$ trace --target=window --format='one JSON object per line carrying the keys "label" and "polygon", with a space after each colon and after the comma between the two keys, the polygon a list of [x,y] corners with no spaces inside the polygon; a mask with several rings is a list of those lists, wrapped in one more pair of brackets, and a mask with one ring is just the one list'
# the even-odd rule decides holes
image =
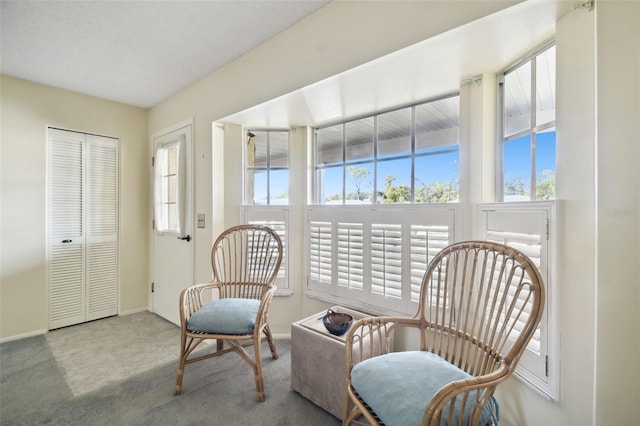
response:
{"label": "window", "polygon": [[289,279],[289,211],[289,133],[285,130],[249,130],[247,134],[247,140],[244,158],[245,182],[245,192],[244,196],[245,204],[242,208],[242,215],[244,223],[268,226],[277,232],[283,242],[283,258],[276,282],[277,288],[275,295],[290,295],[293,291]]}
{"label": "window", "polygon": [[154,159],[154,172],[155,176],[154,193],[155,229],[161,233],[169,233],[181,235],[185,232],[186,225],[186,179],[185,175],[186,163],[185,143],[184,136],[180,136],[180,138],[157,144]]}
{"label": "window", "polygon": [[289,151],[288,147],[289,141],[288,131],[266,130],[262,131],[252,130],[247,133],[247,142],[245,154],[245,205],[288,205],[289,183]]}
{"label": "window", "polygon": [[503,201],[548,200],[555,199],[555,161],[556,157],[555,104],[556,93],[555,82],[555,45],[547,45],[525,61],[501,75],[499,86],[499,96],[502,112],[498,129],[501,135],[498,149],[501,172],[498,177],[499,186],[498,191]]}
{"label": "window", "polygon": [[518,376],[552,399],[559,399],[559,347],[556,329],[555,280],[553,272],[556,241],[556,201],[543,201],[545,202],[497,203],[480,205],[478,212],[478,235],[480,239],[505,243],[527,255],[538,267],[545,285],[545,308],[543,317],[537,330],[527,347],[516,370]]}
{"label": "window", "polygon": [[330,302],[362,309],[370,312],[391,314],[400,313],[411,315],[415,313],[422,279],[430,261],[442,248],[456,241],[456,221],[459,216],[459,204],[425,206],[408,205],[370,206],[308,206],[306,215],[307,294]]}
{"label": "window", "polygon": [[243,206],[243,222],[247,224],[263,225],[269,227],[275,231],[281,239],[283,246],[283,257],[276,281],[277,289],[275,295],[289,295],[293,293],[293,290],[288,279],[289,273],[289,207],[255,206]]}
{"label": "window", "polygon": [[316,129],[315,140],[316,204],[389,204],[412,203],[442,203],[458,201],[459,187],[459,95],[449,97],[326,127]]}

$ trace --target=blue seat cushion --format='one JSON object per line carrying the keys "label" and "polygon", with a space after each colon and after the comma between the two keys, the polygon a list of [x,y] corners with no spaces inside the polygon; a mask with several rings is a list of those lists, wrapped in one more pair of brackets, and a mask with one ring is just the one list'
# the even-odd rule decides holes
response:
{"label": "blue seat cushion", "polygon": [[193,314],[188,321],[187,325],[187,329],[194,332],[217,334],[234,335],[251,334],[254,329],[256,317],[260,306],[260,300],[235,298],[222,298],[214,301],[202,307]]}
{"label": "blue seat cushion", "polygon": [[[472,376],[433,353],[421,351],[406,351],[386,354],[365,360],[355,365],[351,373],[351,382],[353,387],[361,397],[387,426],[398,426],[421,425],[424,409],[434,394],[442,387],[452,381],[471,378]],[[491,419],[496,425],[498,423],[497,414],[498,410],[497,403],[492,397],[485,406],[480,423],[485,426]],[[475,395],[474,390],[468,398],[464,408],[465,419],[463,424],[468,425]],[[455,422],[457,426],[462,404],[462,395],[456,399]],[[448,413],[448,403],[442,413]],[[441,423],[446,426],[446,419]]]}

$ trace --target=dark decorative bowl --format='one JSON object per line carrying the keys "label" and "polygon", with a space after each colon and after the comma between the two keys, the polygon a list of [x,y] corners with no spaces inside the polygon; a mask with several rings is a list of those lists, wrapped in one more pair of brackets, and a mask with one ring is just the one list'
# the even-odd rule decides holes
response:
{"label": "dark decorative bowl", "polygon": [[338,336],[345,334],[350,327],[353,321],[353,317],[349,314],[345,313],[335,312],[329,308],[327,312],[322,318],[323,322],[326,329],[332,334]]}

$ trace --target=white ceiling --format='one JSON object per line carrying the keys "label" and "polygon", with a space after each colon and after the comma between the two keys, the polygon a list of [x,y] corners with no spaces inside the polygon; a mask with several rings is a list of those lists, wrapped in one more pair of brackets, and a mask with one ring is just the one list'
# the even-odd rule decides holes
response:
{"label": "white ceiling", "polygon": [[[253,0],[231,1],[214,0],[142,1],[117,0],[77,1],[1,0],[0,43],[0,73],[145,108],[153,106],[257,46],[326,4],[329,0]],[[461,81],[486,73],[499,71],[538,44],[553,36],[557,19],[572,11],[574,3],[569,0],[529,0],[291,93],[220,120],[254,128],[320,125],[418,102],[458,91]]]}
{"label": "white ceiling", "polygon": [[217,0],[145,1],[112,0],[92,1],[34,1],[30,0],[10,1],[2,0],[0,12],[0,73],[7,75],[145,108],[152,106],[219,68],[291,26],[301,19],[326,4],[330,0],[258,0],[224,1]]}
{"label": "white ceiling", "polygon": [[561,17],[574,10],[574,3],[566,0],[529,0],[398,51],[278,98],[226,117],[219,121],[243,125],[249,128],[270,128],[304,126],[316,126],[379,112],[439,97],[459,91],[461,82],[478,77],[484,73],[496,73],[511,65],[538,45],[554,37],[556,23]]}

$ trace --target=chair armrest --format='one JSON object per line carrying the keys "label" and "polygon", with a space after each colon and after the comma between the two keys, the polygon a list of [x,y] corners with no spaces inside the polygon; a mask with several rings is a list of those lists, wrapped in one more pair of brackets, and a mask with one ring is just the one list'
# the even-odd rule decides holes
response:
{"label": "chair armrest", "polygon": [[395,329],[403,327],[412,327],[419,328],[420,325],[418,320],[413,318],[399,317],[367,317],[355,321],[345,336],[345,345],[347,369],[347,377],[350,377],[350,372],[354,365],[363,360],[387,353],[392,352],[393,336]]}
{"label": "chair armrest", "polygon": [[193,285],[182,290],[180,297],[179,304],[181,327],[186,330],[186,326],[189,319],[193,314],[205,304],[203,297],[205,293],[209,291],[213,292],[217,290],[219,293],[220,289],[220,285],[216,282],[212,281],[207,283]]}
{"label": "chair armrest", "polygon": [[275,292],[278,286],[275,285],[270,285],[268,289],[262,294],[260,305],[256,318],[255,326],[257,331],[261,329],[268,324],[268,320],[269,308],[273,298]]}

